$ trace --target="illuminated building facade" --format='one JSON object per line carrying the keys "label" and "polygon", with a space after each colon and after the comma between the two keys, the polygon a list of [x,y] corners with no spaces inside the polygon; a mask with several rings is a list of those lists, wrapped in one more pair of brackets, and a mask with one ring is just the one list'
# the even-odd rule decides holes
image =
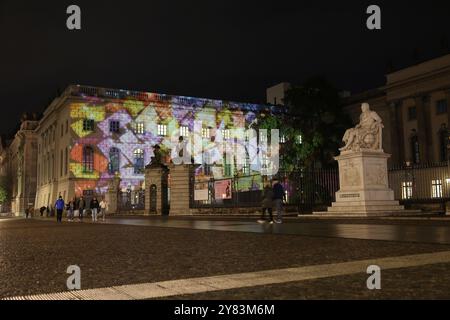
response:
{"label": "illuminated building facade", "polygon": [[[122,190],[144,190],[144,169],[154,155],[153,149],[155,145],[159,145],[165,154],[170,155],[174,145],[179,136],[191,137],[195,124],[202,123],[200,134],[206,145],[218,133],[225,138],[233,128],[247,128],[255,119],[259,112],[272,111],[272,106],[232,102],[140,92],[80,86],[69,86],[61,96],[55,99],[47,109],[36,130],[38,145],[36,208],[52,204],[60,194],[66,200],[83,195],[88,197],[94,195],[101,196],[107,191],[108,185],[115,175],[120,175]],[[198,176],[211,174],[205,166],[197,171]],[[226,176],[232,174],[232,169],[225,165],[221,173]],[[251,167],[244,166],[243,170],[252,171]]]}

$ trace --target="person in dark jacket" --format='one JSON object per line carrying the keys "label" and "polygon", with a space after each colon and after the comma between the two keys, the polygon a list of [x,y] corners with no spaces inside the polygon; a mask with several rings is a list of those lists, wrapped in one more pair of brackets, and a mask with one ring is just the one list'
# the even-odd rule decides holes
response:
{"label": "person in dark jacket", "polygon": [[273,216],[272,212],[273,200],[273,192],[270,183],[266,183],[263,190],[262,199],[262,213],[261,218],[257,222],[262,223],[266,222],[265,218],[266,212],[267,211],[268,211],[269,217],[268,223],[273,224]]}
{"label": "person in dark jacket", "polygon": [[98,213],[99,209],[99,203],[96,197],[94,197],[90,203],[90,207],[92,214],[92,222],[97,222]]}
{"label": "person in dark jacket", "polygon": [[77,205],[79,212],[79,220],[82,221],[83,219],[83,213],[86,206],[86,203],[83,197],[80,197],[79,202],[78,200],[78,205]]}
{"label": "person in dark jacket", "polygon": [[277,219],[274,221],[277,223],[282,223],[283,207],[283,201],[285,198],[285,192],[284,188],[278,179],[274,179],[273,192],[273,199],[275,208],[277,212]]}
{"label": "person in dark jacket", "polygon": [[62,222],[62,218],[64,207],[65,209],[65,204],[63,199],[62,196],[59,196],[58,200],[56,201],[55,206],[57,213],[57,222],[61,223]]}

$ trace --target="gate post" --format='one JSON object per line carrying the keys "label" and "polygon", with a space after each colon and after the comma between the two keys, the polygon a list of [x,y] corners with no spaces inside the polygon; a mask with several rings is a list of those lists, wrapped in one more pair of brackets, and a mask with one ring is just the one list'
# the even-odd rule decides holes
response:
{"label": "gate post", "polygon": [[190,214],[190,171],[191,165],[178,165],[170,164],[171,182],[171,189],[170,191],[173,196],[171,196],[170,211],[171,215],[185,215]]}
{"label": "gate post", "polygon": [[[145,170],[145,186],[146,184],[145,193],[145,215],[159,214],[159,215],[163,214],[162,192],[164,176],[167,174],[167,168],[163,166],[147,166]],[[155,205],[152,201],[151,192],[151,186],[155,186],[157,194],[156,201],[156,211],[153,209]]]}
{"label": "gate post", "polygon": [[121,178],[117,175],[110,181],[107,192],[105,196],[105,200],[107,201],[107,212],[108,214],[112,214],[117,213],[118,209],[118,194],[120,186]]}

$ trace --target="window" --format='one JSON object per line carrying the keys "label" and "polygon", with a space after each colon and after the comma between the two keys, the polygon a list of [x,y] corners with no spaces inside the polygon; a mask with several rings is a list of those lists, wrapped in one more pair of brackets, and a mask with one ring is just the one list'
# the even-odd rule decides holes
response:
{"label": "window", "polygon": [[402,182],[402,198],[403,200],[407,200],[412,198],[413,188],[413,183],[410,181],[406,181],[408,182]]}
{"label": "window", "polygon": [[93,131],[93,129],[94,131],[95,121],[91,119],[84,119],[83,122],[83,131]]}
{"label": "window", "polygon": [[83,172],[86,173],[92,173],[94,170],[94,149],[90,146],[85,146],[83,149]]}
{"label": "window", "polygon": [[109,155],[110,159],[109,168],[109,173],[111,174],[115,174],[115,173],[120,171],[120,150],[117,148],[114,147],[110,149]]}
{"label": "window", "polygon": [[134,126],[134,130],[135,134],[144,134],[145,132],[144,123],[142,122],[136,122]]}
{"label": "window", "polygon": [[415,135],[411,137],[411,145],[412,159],[414,164],[419,164],[420,162],[420,148],[419,144],[418,137],[419,136]]}
{"label": "window", "polygon": [[448,157],[448,152],[447,148],[449,143],[450,143],[448,130],[445,124],[444,123],[439,131],[439,157],[441,162],[443,162],[449,160]]}
{"label": "window", "polygon": [[158,124],[157,128],[158,130],[158,135],[161,136],[166,136],[167,134],[167,125],[162,124]]}
{"label": "window", "polygon": [[245,175],[249,175],[250,173],[250,160],[248,156],[246,156],[245,161],[243,167],[243,174]]}
{"label": "window", "polygon": [[110,132],[115,133],[119,133],[120,129],[120,122],[115,120],[111,120],[109,124],[109,128]]}
{"label": "window", "polygon": [[302,135],[298,135],[297,138],[297,142],[298,144],[302,144],[303,142],[303,136]]}
{"label": "window", "polygon": [[63,151],[61,148],[60,153],[60,177],[64,176],[63,175],[63,163],[64,165],[63,158]]}
{"label": "window", "polygon": [[436,113],[438,114],[442,114],[447,113],[448,106],[447,101],[448,100],[443,99],[442,100],[438,100],[436,103]]}
{"label": "window", "polygon": [[443,197],[442,188],[442,180],[438,179],[434,180],[432,180],[432,198],[441,198]]}
{"label": "window", "polygon": [[224,140],[227,140],[231,139],[231,131],[228,129],[223,129],[222,132],[222,136]]}
{"label": "window", "polygon": [[204,174],[207,176],[211,175],[211,158],[209,152],[203,152],[203,158]]}
{"label": "window", "polygon": [[94,190],[83,190],[83,196],[86,197],[90,197],[94,195]]}
{"label": "window", "polygon": [[64,164],[65,162],[64,167],[65,165],[64,170],[66,176],[68,173],[68,148],[66,148],[65,151],[65,160]]}
{"label": "window", "polygon": [[285,135],[281,135],[280,138],[280,143],[282,144],[286,143],[286,139]]}
{"label": "window", "polygon": [[210,138],[210,128],[202,128],[202,138]]}
{"label": "window", "polygon": [[144,151],[141,149],[136,149],[134,152],[134,173],[137,174],[143,174],[144,172]]}
{"label": "window", "polygon": [[411,122],[411,120],[416,120],[417,118],[417,109],[414,105],[413,107],[409,107],[408,110],[408,118]]}
{"label": "window", "polygon": [[181,126],[180,129],[180,136],[185,137],[189,137],[189,127],[187,126]]}

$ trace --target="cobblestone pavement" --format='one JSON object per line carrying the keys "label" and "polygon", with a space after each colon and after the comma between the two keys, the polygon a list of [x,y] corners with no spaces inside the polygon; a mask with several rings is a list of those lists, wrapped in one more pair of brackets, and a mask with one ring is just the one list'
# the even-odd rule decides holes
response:
{"label": "cobblestone pavement", "polygon": [[407,299],[446,300],[450,299],[450,264],[439,264],[423,267],[410,268],[382,271],[381,290],[368,290],[366,284],[368,275],[362,273],[353,275],[289,283],[211,292],[199,294],[171,297],[171,299],[210,300],[237,300],[251,298],[257,300],[264,300],[343,299],[393,299],[397,300]]}
{"label": "cobblestone pavement", "polygon": [[[66,270],[69,265],[77,265],[81,267],[83,289],[106,287],[116,285],[131,284],[265,270],[358,260],[364,259],[397,256],[450,250],[450,245],[363,240],[292,235],[237,232],[224,232],[209,230],[106,224],[74,223],[66,223],[59,225],[51,221],[9,219],[0,221],[0,297],[56,292],[66,290]],[[253,289],[246,289],[250,294],[243,294],[247,299],[260,297],[251,293]],[[293,298],[303,298],[302,293],[297,296],[293,293],[285,296]],[[317,282],[333,281],[331,278]],[[316,289],[320,291],[320,285]]]}

